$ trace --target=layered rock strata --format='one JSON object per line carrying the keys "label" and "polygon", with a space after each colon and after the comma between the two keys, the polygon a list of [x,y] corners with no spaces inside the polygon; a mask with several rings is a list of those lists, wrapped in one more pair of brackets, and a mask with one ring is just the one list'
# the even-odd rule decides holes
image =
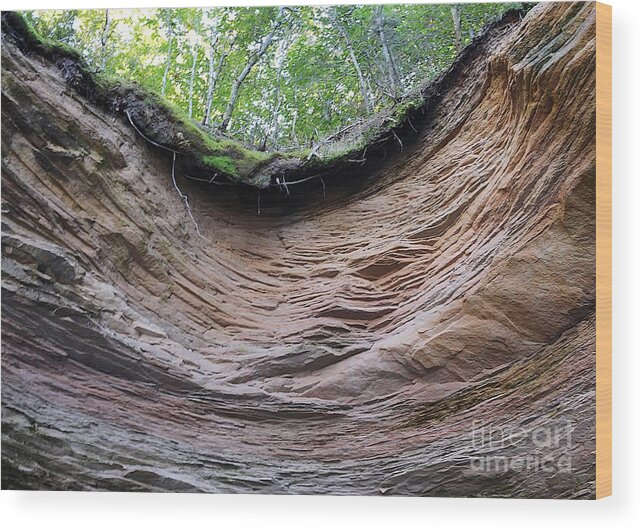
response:
{"label": "layered rock strata", "polygon": [[[201,184],[176,171],[177,186],[187,194],[200,237],[172,181],[172,155],[148,143],[122,118],[71,91],[58,65],[20,48],[5,34],[2,49],[2,488],[543,497],[594,497],[595,299],[595,9],[592,3],[551,3],[499,25],[463,55],[401,140],[402,152],[375,145],[367,150],[368,165],[343,165],[326,182],[307,181],[286,196],[279,187],[262,192]],[[501,438],[494,448],[476,444],[475,433],[560,428],[570,428],[561,443],[544,448],[533,437]],[[536,471],[478,467],[483,457],[526,458],[545,455],[555,461],[569,459],[571,467]]]}

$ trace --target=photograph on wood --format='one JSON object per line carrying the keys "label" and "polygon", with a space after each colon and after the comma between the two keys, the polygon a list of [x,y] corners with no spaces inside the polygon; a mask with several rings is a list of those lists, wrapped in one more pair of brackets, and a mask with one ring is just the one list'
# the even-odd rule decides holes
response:
{"label": "photograph on wood", "polygon": [[300,6],[2,11],[2,490],[44,490],[593,499],[611,494],[611,9],[594,2],[308,5]]}

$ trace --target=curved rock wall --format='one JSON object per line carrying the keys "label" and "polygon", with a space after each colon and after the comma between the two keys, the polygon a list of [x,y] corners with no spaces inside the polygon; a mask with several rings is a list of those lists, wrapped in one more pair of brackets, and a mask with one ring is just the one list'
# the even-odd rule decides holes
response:
{"label": "curved rock wall", "polygon": [[[595,11],[592,3],[538,5],[523,19],[500,27],[473,52],[464,52],[453,78],[414,128],[419,131],[400,153],[383,155],[377,171],[338,175],[321,190],[308,187],[287,197],[197,185],[177,172],[177,185],[187,193],[203,239],[198,234],[171,180],[172,156],[151,146],[121,119],[85,101],[66,87],[58,67],[5,41],[2,47],[2,332],[2,428],[3,488],[23,488],[233,492],[594,497],[595,224],[594,219],[595,150]],[[574,426],[570,444],[552,450],[571,459],[572,471],[473,471],[472,427],[536,429],[562,422]],[[520,456],[540,451],[531,440],[517,447],[503,440],[501,455]]]}

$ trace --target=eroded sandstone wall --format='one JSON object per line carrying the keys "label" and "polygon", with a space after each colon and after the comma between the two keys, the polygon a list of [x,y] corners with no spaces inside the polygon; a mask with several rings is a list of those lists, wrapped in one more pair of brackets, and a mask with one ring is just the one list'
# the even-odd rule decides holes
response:
{"label": "eroded sandstone wall", "polygon": [[[2,48],[2,431],[3,488],[102,489],[236,492],[593,497],[594,491],[595,224],[594,219],[595,152],[595,11],[592,3],[538,5],[523,18],[499,27],[472,52],[465,52],[454,73],[414,128],[419,131],[403,152],[384,157],[374,170],[344,168],[322,191],[307,188],[289,198],[264,194],[260,216],[254,197],[234,189],[200,186],[177,174],[178,185],[187,192],[203,238],[199,237],[170,178],[173,157],[144,141],[126,122],[80,97],[65,84],[59,68],[36,54],[24,53],[5,38]],[[528,430],[563,422],[573,425],[573,445],[552,450],[571,457],[570,472],[473,472],[471,426],[520,426]],[[511,457],[541,450],[504,444],[500,452]]]}

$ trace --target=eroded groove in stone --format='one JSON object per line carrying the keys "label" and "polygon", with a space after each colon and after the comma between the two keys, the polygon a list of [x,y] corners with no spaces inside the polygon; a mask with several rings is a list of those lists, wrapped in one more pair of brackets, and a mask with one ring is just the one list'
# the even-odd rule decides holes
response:
{"label": "eroded groove in stone", "polygon": [[[542,4],[461,59],[457,76],[444,87],[405,152],[385,159],[376,173],[335,179],[325,198],[311,186],[285,206],[283,197],[265,195],[261,217],[256,215],[254,199],[235,190],[203,188],[178,176],[206,240],[198,238],[170,179],[171,154],[156,151],[130,127],[68,91],[55,65],[2,43],[3,343],[3,487],[16,488],[163,490],[185,491],[593,497],[595,312],[594,191],[595,12],[592,4]],[[469,461],[471,425],[478,420],[495,427],[514,423],[532,429],[558,418],[574,422],[573,473],[550,482],[543,474],[472,475]]]}

